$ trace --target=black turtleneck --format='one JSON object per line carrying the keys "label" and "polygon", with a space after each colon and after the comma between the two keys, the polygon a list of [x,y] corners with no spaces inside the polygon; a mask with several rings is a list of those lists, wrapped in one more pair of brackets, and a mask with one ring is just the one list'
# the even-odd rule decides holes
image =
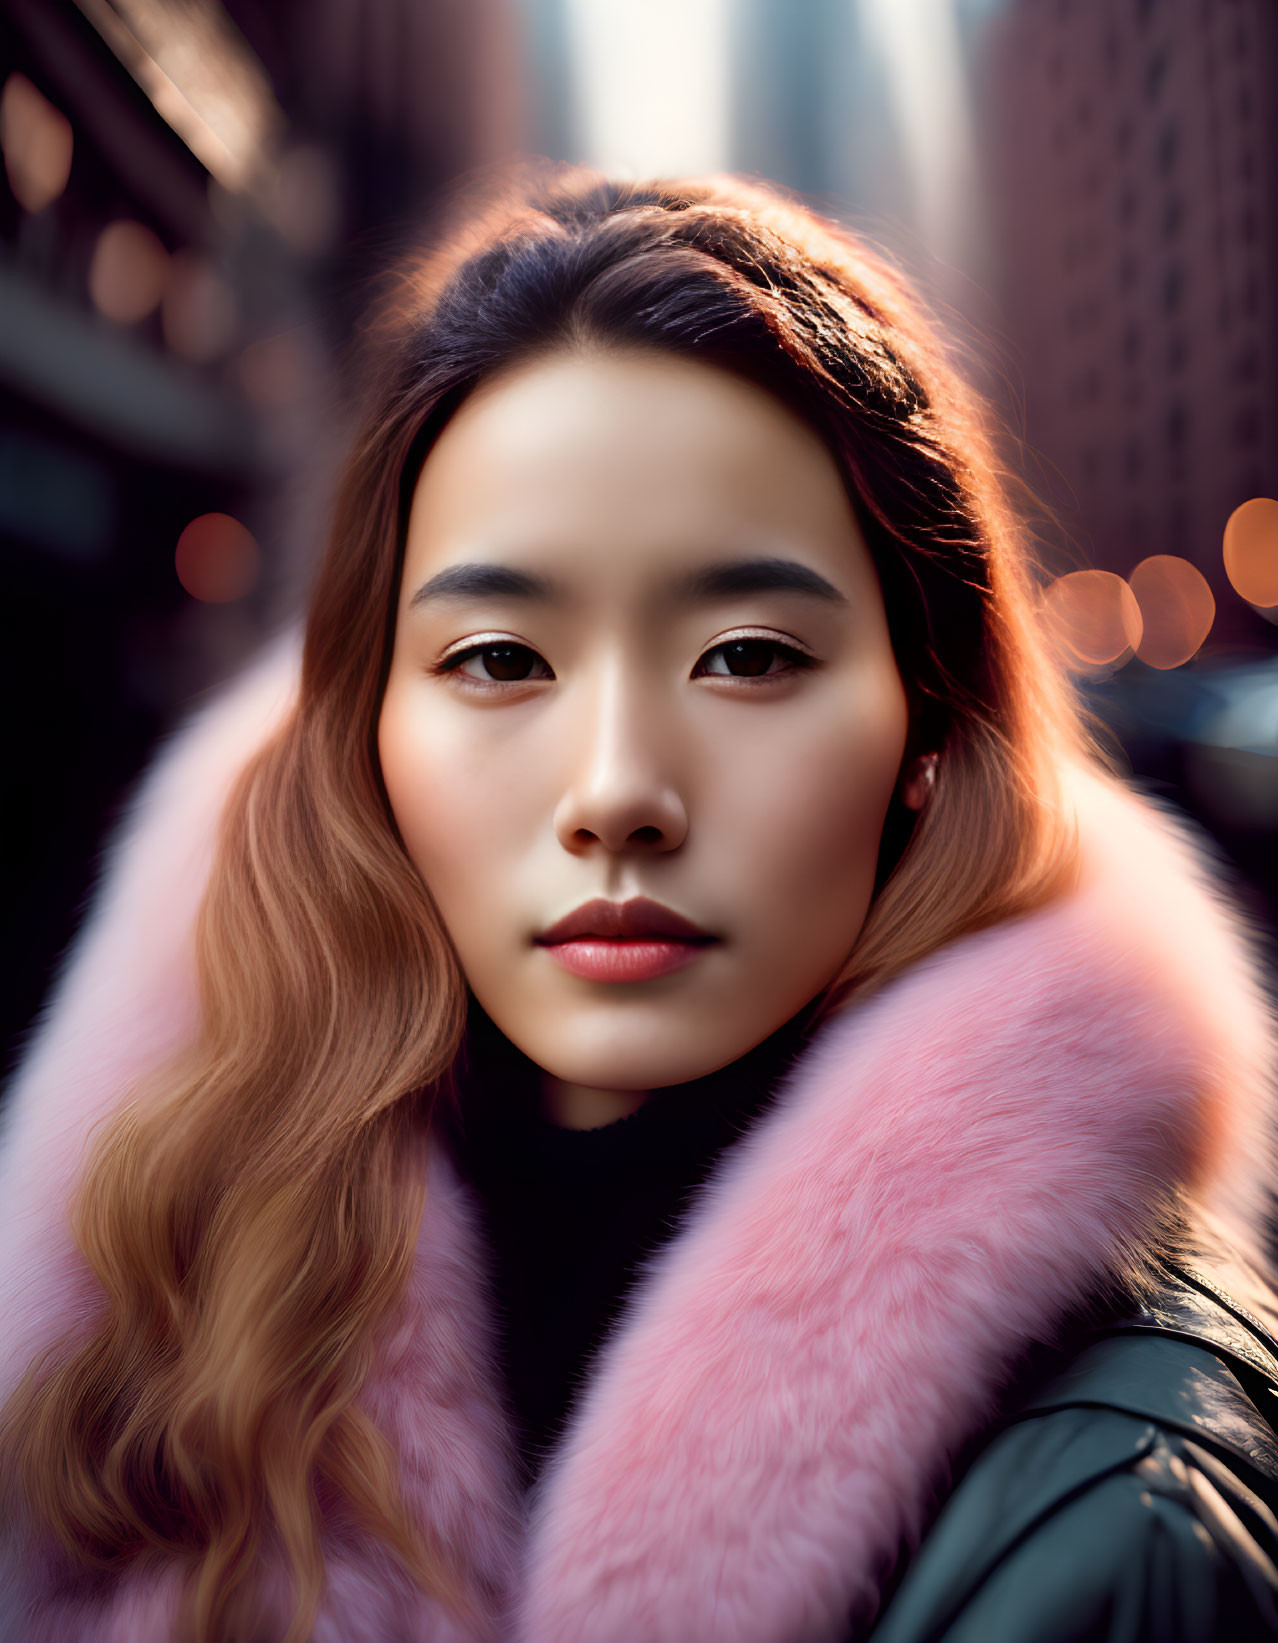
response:
{"label": "black turtleneck", "polygon": [[493,1250],[503,1362],[514,1412],[521,1426],[524,1485],[531,1484],[560,1431],[597,1348],[608,1333],[645,1258],[673,1236],[690,1201],[722,1153],[766,1109],[782,1077],[806,1044],[815,1012],[811,1004],[743,1057],[706,1077],[653,1091],[634,1114],[586,1131],[563,1128],[541,1116],[540,1070],[505,1037],[472,998],[465,1044],[459,1061],[456,1102],[444,1115],[444,1135],[462,1174],[477,1191]]}

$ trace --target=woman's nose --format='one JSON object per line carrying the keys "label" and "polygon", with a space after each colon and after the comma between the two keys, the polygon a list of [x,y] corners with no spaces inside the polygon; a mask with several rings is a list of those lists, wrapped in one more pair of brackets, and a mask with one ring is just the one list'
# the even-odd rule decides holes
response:
{"label": "woman's nose", "polygon": [[555,813],[556,834],[565,849],[576,852],[597,845],[615,853],[634,845],[661,852],[676,849],[684,840],[688,826],[687,808],[674,767],[675,738],[670,724],[654,699],[654,692],[616,665],[600,669],[593,687],[583,695],[582,710],[566,732],[574,739],[565,763],[570,776]]}

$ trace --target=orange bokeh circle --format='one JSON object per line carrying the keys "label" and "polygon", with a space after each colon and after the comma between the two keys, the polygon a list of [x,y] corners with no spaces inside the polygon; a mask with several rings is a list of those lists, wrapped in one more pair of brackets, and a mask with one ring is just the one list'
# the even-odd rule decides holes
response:
{"label": "orange bokeh circle", "polygon": [[229,515],[215,512],[202,515],[191,521],[180,535],[175,552],[175,567],[179,581],[191,596],[205,603],[225,603],[241,598],[255,586],[260,568],[260,552],[254,537],[240,522]]}
{"label": "orange bokeh circle", "polygon": [[1263,609],[1278,606],[1278,500],[1266,497],[1255,497],[1237,507],[1226,522],[1223,540],[1224,566],[1231,585],[1244,600]]}
{"label": "orange bokeh circle", "polygon": [[1144,629],[1135,652],[1148,666],[1165,670],[1182,665],[1195,655],[1211,630],[1215,615],[1215,600],[1207,580],[1195,566],[1181,556],[1153,555],[1140,562],[1127,578],[1139,606]]}
{"label": "orange bokeh circle", "polygon": [[169,254],[157,235],[142,223],[126,219],[118,219],[106,224],[96,239],[88,273],[89,291],[94,304],[103,315],[119,324],[130,325],[148,316],[161,302],[170,266]]}
{"label": "orange bokeh circle", "polygon": [[35,215],[61,196],[69,179],[74,147],[72,127],[64,115],[23,75],[14,71],[6,78],[0,97],[0,146],[10,187],[21,208]]}
{"label": "orange bokeh circle", "polygon": [[1058,644],[1068,665],[1086,670],[1118,666],[1125,662],[1141,642],[1143,625],[1140,608],[1131,588],[1123,578],[1105,570],[1088,569],[1060,575],[1046,589],[1042,597],[1041,614],[1047,634]]}

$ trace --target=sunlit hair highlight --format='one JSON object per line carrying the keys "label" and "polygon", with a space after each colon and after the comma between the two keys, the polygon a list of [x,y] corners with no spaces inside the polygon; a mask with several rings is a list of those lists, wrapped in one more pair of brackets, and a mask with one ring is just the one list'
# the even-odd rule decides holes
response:
{"label": "sunlit hair highlight", "polygon": [[365,335],[364,400],[310,599],[298,702],[287,722],[248,762],[229,796],[197,930],[200,1036],[125,1101],[98,1143],[75,1204],[75,1233],[107,1301],[90,1336],[35,1363],[3,1414],[2,1472],[71,1557],[106,1574],[145,1560],[180,1558],[188,1572],[184,1633],[208,1643],[250,1634],[263,1546],[276,1540],[293,1573],[297,1604],[288,1643],[308,1635],[323,1592],[322,1503],[336,1500],[396,1552],[424,1589],[473,1617],[489,1603],[464,1545],[430,1545],[402,1502],[391,1445],[360,1408],[359,1394],[413,1267],[431,1119],[465,1031],[467,988],[432,899],[403,851],[377,767],[376,723],[389,660],[411,483],[445,420],[477,383],[535,354],[567,348],[659,348],[737,372],[775,392],[822,434],[839,465],[880,577],[894,648],[912,706],[909,751],[940,750],[937,789],[920,819],[894,814],[872,912],[823,1002],[830,1011],[850,1003],[957,936],[1040,906],[1073,881],[1076,840],[1058,780],[1069,760],[1098,757],[1068,684],[1037,632],[1033,570],[986,417],[946,359],[937,328],[889,260],[779,190],[729,177],[620,184],[583,170],[527,164],[481,177],[459,196],[433,248],[399,265],[375,294]]}

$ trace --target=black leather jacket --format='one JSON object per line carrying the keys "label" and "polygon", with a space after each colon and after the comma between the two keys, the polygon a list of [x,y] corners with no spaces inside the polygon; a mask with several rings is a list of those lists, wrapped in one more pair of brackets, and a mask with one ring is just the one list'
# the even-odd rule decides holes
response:
{"label": "black leather jacket", "polygon": [[1278,1638],[1278,1344],[1260,1323],[1201,1273],[1174,1267],[1155,1309],[1094,1331],[1053,1371],[1017,1391],[970,1459],[869,1635],[875,1643],[1242,1643]]}

